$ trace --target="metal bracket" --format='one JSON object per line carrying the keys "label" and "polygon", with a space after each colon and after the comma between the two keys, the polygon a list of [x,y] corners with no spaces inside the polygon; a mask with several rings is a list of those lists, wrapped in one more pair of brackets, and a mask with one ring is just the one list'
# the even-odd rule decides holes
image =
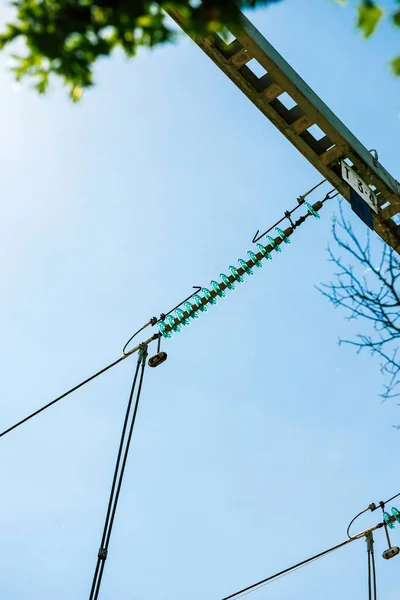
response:
{"label": "metal bracket", "polygon": [[[189,34],[195,42],[249,99],[336,189],[350,203],[350,190],[348,184],[342,179],[340,171],[340,160],[345,158],[352,163],[353,167],[369,186],[373,186],[379,205],[378,214],[373,216],[373,228],[387,244],[400,253],[400,227],[391,219],[400,213],[400,184],[384,168],[379,162],[376,151],[368,151],[324,103],[243,14],[239,13],[239,24],[229,28],[235,39],[228,45],[216,34],[205,37]],[[265,69],[265,74],[259,78],[247,65],[253,58]],[[185,20],[176,8],[165,11],[185,30]],[[280,98],[283,93],[287,93],[295,103],[295,107],[288,109]],[[316,124],[322,133],[322,137],[317,139],[310,128]]]}

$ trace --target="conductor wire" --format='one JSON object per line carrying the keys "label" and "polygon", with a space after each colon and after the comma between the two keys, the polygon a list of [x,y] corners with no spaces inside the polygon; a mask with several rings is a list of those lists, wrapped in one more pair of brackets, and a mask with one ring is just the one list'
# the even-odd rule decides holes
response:
{"label": "conductor wire", "polygon": [[[147,355],[147,345],[143,344],[143,346],[139,352],[137,364],[130,393],[121,435],[111,488],[99,551],[89,598],[91,600],[97,600],[99,593],[104,570],[105,562],[107,558],[109,545],[124,474],[137,414],[142,387]],[[133,409],[132,412],[132,404],[140,367],[142,367],[139,380],[139,384]]]}

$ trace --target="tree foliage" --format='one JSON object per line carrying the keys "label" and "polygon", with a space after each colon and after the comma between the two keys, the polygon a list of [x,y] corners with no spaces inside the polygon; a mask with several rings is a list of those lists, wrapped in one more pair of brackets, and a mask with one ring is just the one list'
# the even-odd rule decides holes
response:
{"label": "tree foliage", "polygon": [[[222,23],[228,24],[235,20],[238,9],[270,4],[279,0],[174,0],[156,2],[149,0],[15,0],[11,3],[15,10],[15,19],[6,25],[6,29],[0,36],[0,50],[16,41],[18,46],[24,46],[25,52],[13,55],[15,63],[13,68],[17,81],[26,76],[34,79],[36,89],[42,94],[48,89],[50,75],[58,76],[67,86],[73,100],[78,100],[82,95],[84,89],[93,85],[93,65],[101,57],[108,56],[119,47],[129,57],[135,56],[140,47],[151,47],[175,39],[176,31],[170,26],[163,8],[177,8],[185,20],[188,32],[205,34],[223,30]],[[371,0],[361,0],[358,9],[358,26],[366,38],[372,34],[383,15],[383,10]],[[396,0],[397,9],[391,16],[395,25],[400,26],[400,9]],[[400,76],[400,56],[392,62],[393,71]]]}
{"label": "tree foliage", "polygon": [[194,33],[207,33],[220,30],[222,22],[230,22],[238,8],[271,3],[278,0],[208,0],[194,4],[188,0],[176,0],[156,2],[145,0],[16,0],[12,3],[16,12],[14,21],[6,26],[6,31],[0,35],[0,50],[15,41],[22,41],[27,50],[24,54],[13,55],[15,62],[14,70],[17,80],[27,76],[33,77],[38,91],[42,93],[48,89],[50,75],[59,76],[68,87],[73,100],[79,100],[84,89],[93,85],[93,65],[100,57],[108,56],[117,48],[121,48],[127,57],[134,57],[140,47],[151,47],[175,39],[176,31],[171,28],[163,8],[177,8],[184,18],[188,29]]}
{"label": "tree foliage", "polygon": [[334,280],[319,289],[336,307],[344,308],[350,320],[360,320],[366,332],[358,335],[352,340],[340,340],[340,342],[352,345],[360,352],[366,350],[381,360],[381,371],[385,378],[383,398],[389,399],[400,395],[400,258],[394,250],[378,239],[373,249],[369,235],[363,243],[357,238],[350,224],[345,218],[340,206],[340,216],[333,221],[333,233],[338,249],[344,253],[351,263],[336,254],[330,246],[328,250],[330,258],[337,268]]}

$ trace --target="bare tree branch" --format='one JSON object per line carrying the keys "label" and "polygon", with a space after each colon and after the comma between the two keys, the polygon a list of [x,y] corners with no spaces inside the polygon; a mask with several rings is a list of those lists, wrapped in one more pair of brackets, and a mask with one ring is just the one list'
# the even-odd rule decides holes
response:
{"label": "bare tree branch", "polygon": [[[354,340],[340,340],[340,343],[353,345],[358,353],[365,349],[369,350],[372,356],[380,356],[381,362],[380,369],[385,378],[384,391],[381,396],[385,400],[400,396],[400,358],[398,354],[400,343],[400,259],[396,252],[382,242],[377,242],[378,248],[376,252],[372,249],[369,231],[364,245],[355,234],[350,223],[344,217],[342,205],[340,203],[339,216],[334,218],[332,227],[334,239],[339,250],[344,252],[345,260],[328,246],[329,260],[338,267],[330,284],[322,284],[318,289],[334,306],[344,308],[349,320],[364,320],[369,332],[358,334]],[[346,262],[350,258],[352,264]]]}

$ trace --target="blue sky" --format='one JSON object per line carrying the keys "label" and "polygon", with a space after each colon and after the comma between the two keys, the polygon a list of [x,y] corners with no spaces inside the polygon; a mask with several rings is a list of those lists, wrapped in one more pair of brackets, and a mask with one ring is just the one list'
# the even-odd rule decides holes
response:
{"label": "blue sky", "polygon": [[[97,84],[77,107],[56,87],[46,98],[13,83],[3,55],[0,70],[2,195],[2,244],[0,313],[2,378],[1,429],[5,428],[119,356],[126,339],[150,317],[168,310],[196,285],[205,285],[248,251],[254,232],[270,225],[321,177],[190,41],[182,38],[178,44],[147,52],[130,62],[118,55],[96,67]],[[169,360],[158,369],[148,371],[104,576],[101,599],[158,600],[217,599],[343,540],[349,520],[365,506],[400,491],[395,477],[400,435],[391,425],[400,422],[396,402],[380,404],[381,380],[378,363],[337,344],[337,338],[358,331],[314,289],[333,274],[325,252],[336,203],[325,208],[320,222],[308,220],[281,255],[174,339],[163,344]],[[88,598],[121,426],[135,362],[133,358],[1,440],[0,477],[3,485],[1,517],[0,594],[8,600]],[[377,148],[383,165],[399,179],[400,81],[391,77],[386,62],[398,52],[398,34],[387,24],[368,43],[358,39],[351,10],[323,0],[289,1],[251,14],[252,21],[367,147]],[[366,547],[362,540],[251,595],[255,598],[366,598]],[[379,594],[387,600],[395,600],[398,563],[378,558],[385,547],[383,533],[376,540]],[[377,514],[360,519],[360,529],[376,522]],[[357,231],[364,235],[364,227],[351,217]]]}

